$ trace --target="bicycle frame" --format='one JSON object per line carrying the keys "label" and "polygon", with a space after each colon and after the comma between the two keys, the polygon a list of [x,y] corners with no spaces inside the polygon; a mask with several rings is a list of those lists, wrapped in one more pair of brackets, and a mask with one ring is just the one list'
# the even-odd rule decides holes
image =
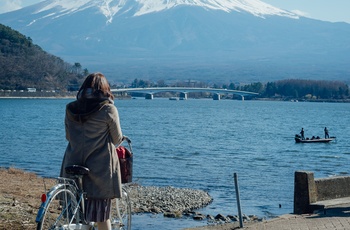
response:
{"label": "bicycle frame", "polygon": [[[85,203],[86,193],[83,189],[83,177],[89,173],[89,169],[83,166],[77,165],[72,165],[65,168],[67,174],[71,175],[73,179],[68,178],[58,177],[58,183],[51,188],[47,193],[42,195],[42,201],[36,217],[37,226],[37,230],[58,229],[94,229],[94,222],[88,223],[85,218]],[[122,187],[122,197],[116,200],[116,204],[111,211],[111,222],[113,229],[124,230],[131,230],[131,202],[125,184]],[[129,149],[132,154],[131,144],[131,140],[124,136],[124,141],[128,141]]]}
{"label": "bicycle frame", "polygon": [[[41,222],[42,219],[45,212],[47,208],[47,206],[53,198],[54,194],[59,190],[61,190],[65,189],[70,190],[73,194],[77,194],[79,196],[77,197],[76,197],[78,205],[77,206],[73,212],[72,215],[77,217],[79,221],[81,218],[85,224],[85,220],[83,216],[81,216],[77,215],[77,210],[78,212],[79,206],[84,212],[84,194],[78,187],[74,179],[65,178],[59,177],[58,180],[60,182],[50,189],[47,193],[42,195],[42,202],[37,215],[36,218],[36,223]],[[71,219],[69,224],[72,224],[73,218]]]}

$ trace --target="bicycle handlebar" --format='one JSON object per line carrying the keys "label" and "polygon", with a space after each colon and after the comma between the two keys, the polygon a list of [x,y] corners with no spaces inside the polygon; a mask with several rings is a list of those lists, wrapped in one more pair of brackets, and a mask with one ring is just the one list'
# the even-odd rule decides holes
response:
{"label": "bicycle handlebar", "polygon": [[116,147],[119,147],[125,140],[128,144],[130,152],[133,153],[132,149],[131,140],[130,141],[129,137],[125,136],[123,136],[122,141],[122,143],[121,143]]}
{"label": "bicycle handlebar", "polygon": [[123,142],[124,140],[128,142],[128,144],[131,144],[131,140],[126,136],[123,136],[123,140],[122,138]]}

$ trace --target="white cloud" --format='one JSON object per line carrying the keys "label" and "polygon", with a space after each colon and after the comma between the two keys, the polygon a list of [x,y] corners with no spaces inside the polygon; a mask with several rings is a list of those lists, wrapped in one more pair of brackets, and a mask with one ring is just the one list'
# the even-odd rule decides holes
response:
{"label": "white cloud", "polygon": [[3,13],[15,10],[22,8],[22,1],[20,0],[1,0],[0,3],[0,13]]}

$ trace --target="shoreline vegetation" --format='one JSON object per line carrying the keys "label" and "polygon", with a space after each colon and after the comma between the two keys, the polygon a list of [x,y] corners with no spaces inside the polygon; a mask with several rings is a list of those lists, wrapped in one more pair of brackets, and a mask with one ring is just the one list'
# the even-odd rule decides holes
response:
{"label": "shoreline vegetation", "polygon": [[[18,96],[20,95],[6,95],[0,94],[0,99],[75,99],[76,97],[76,92],[72,93],[64,94],[43,94],[27,93],[29,94]],[[264,98],[256,97],[254,98],[246,98],[245,100],[267,101],[276,101],[297,102],[311,102],[332,103],[350,103],[350,99],[301,99],[279,98]],[[136,97],[127,96],[123,96],[115,95],[115,99],[118,100],[122,100],[133,99]],[[194,98],[190,97],[187,99],[208,99],[208,97],[196,97]],[[239,99],[235,99],[222,97],[221,100],[241,100]],[[157,98],[171,98],[167,96],[161,96],[159,97],[154,97]],[[137,98],[141,98],[143,97],[139,97]]]}
{"label": "shoreline vegetation", "polygon": [[[156,82],[135,79],[130,85],[119,84],[110,86],[113,88],[125,88],[129,89],[138,88],[160,88],[165,89],[168,87],[181,87],[185,88],[192,87],[209,89],[225,89],[252,92],[257,94],[253,96],[245,96],[244,100],[284,101],[297,102],[319,102],[346,103],[350,103],[350,88],[345,82],[320,80],[308,80],[296,79],[280,80],[275,82],[243,84],[234,85],[233,83],[220,85],[215,84],[211,86],[200,81],[180,82],[171,85],[165,84],[164,80]],[[77,84],[74,88],[65,86],[48,90],[45,88],[14,88],[8,87],[4,88],[0,88],[0,98],[4,97],[23,98],[75,98],[78,88]],[[146,93],[138,93],[114,92],[115,99],[134,99],[137,97],[145,97]],[[217,95],[207,92],[188,92],[187,97],[193,99],[210,99]],[[155,93],[154,98],[178,98],[180,93],[168,91]],[[227,100],[242,100],[242,96],[223,92],[218,99]]]}
{"label": "shoreline vegetation", "polygon": [[[165,218],[191,218],[197,221],[206,221],[201,224],[216,225],[219,229],[220,225],[229,223],[231,225],[238,224],[238,216],[225,216],[218,214],[215,216],[207,215],[196,212],[196,210],[208,205],[213,201],[208,193],[204,191],[186,188],[176,188],[169,186],[164,187],[146,186],[142,186],[135,183],[128,187],[131,200],[133,213],[146,213],[163,214]],[[35,217],[41,204],[41,195],[49,190],[56,182],[56,178],[47,178],[41,177],[31,172],[16,168],[8,168],[0,167],[0,176],[2,179],[0,186],[0,229],[23,230],[36,229]],[[248,216],[244,215],[244,222],[251,222],[262,221],[253,215]]]}

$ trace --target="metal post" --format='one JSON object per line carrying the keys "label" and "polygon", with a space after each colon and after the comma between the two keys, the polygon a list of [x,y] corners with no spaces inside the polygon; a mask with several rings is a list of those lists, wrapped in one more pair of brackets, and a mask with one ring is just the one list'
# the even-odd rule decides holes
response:
{"label": "metal post", "polygon": [[239,218],[240,228],[243,228],[243,221],[241,209],[240,198],[239,191],[238,182],[237,173],[234,173],[234,180],[236,193],[236,197],[238,210],[238,214]]}

